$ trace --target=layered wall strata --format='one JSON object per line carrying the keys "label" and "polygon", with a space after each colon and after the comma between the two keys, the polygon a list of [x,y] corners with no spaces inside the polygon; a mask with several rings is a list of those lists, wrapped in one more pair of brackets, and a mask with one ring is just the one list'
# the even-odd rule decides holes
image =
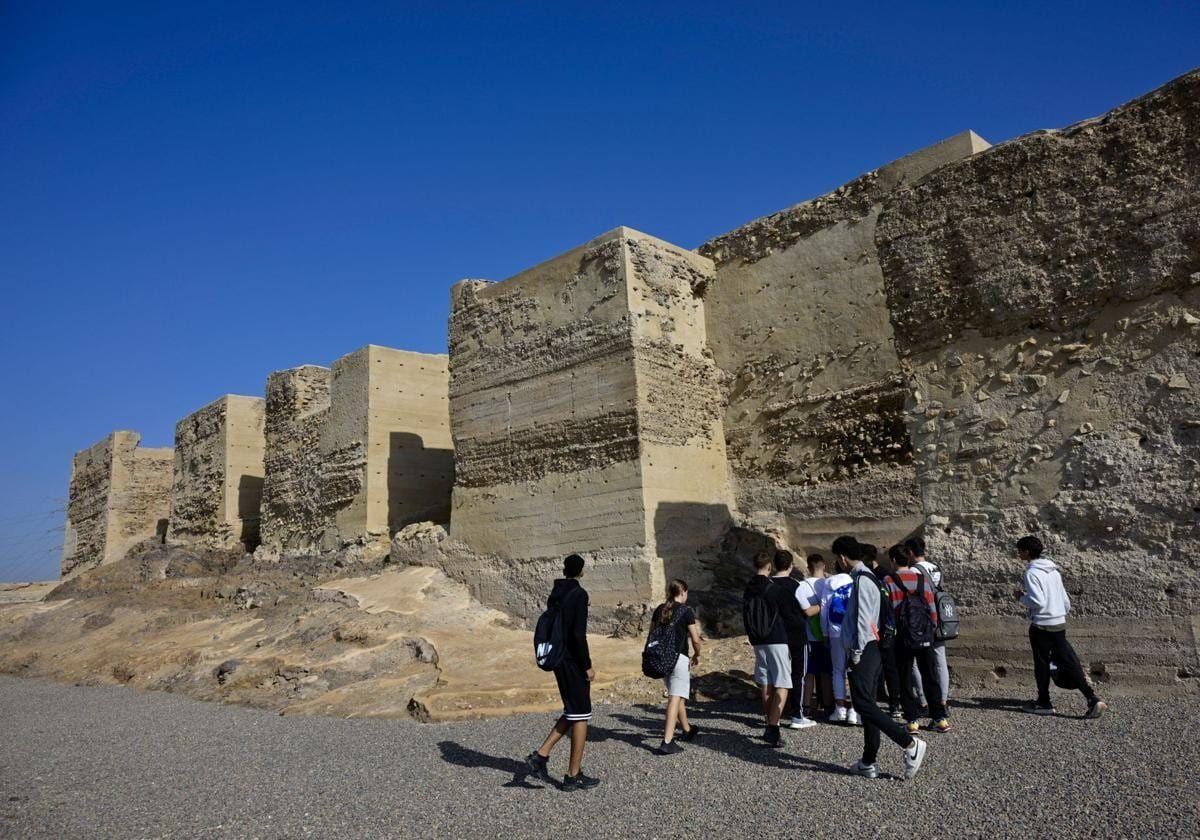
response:
{"label": "layered wall strata", "polygon": [[349,542],[384,541],[411,522],[448,520],[454,467],[449,428],[447,357],[369,345],[334,362],[332,369],[308,366],[272,373],[267,388],[263,545],[270,551],[332,549]]}
{"label": "layered wall strata", "polygon": [[730,517],[717,371],[706,353],[702,292],[713,274],[709,260],[628,228],[618,228],[558,257],[499,283],[466,280],[453,287],[450,329],[450,396],[456,466],[451,535],[478,553],[502,558],[489,569],[457,570],[484,601],[523,616],[536,615],[547,578],[555,574],[565,553],[590,554],[589,588],[594,603],[604,608],[637,605],[662,595],[665,577],[691,574],[693,586],[705,586],[704,552],[723,534]]}
{"label": "layered wall strata", "polygon": [[832,537],[848,531],[887,545],[919,526],[922,519],[911,450],[903,419],[904,383],[895,349],[874,238],[881,203],[895,190],[911,184],[941,166],[986,149],[989,144],[968,131],[875,170],[825,195],[755,221],[704,244],[697,250],[714,261],[717,275],[705,294],[708,341],[717,365],[727,374],[724,422],[739,508],[748,523],[801,550],[826,550]]}
{"label": "layered wall strata", "polygon": [[[1200,368],[1200,73],[1191,73],[1102,117],[1063,130],[1034,133],[937,171],[890,201],[879,222],[877,237],[899,349],[913,379],[906,403],[908,428],[916,449],[928,544],[973,622],[988,623],[989,638],[1014,637],[1020,622],[1010,594],[1021,573],[1011,545],[1025,533],[1038,534],[1061,567],[1073,600],[1076,630],[1094,637],[1080,645],[1099,674],[1165,680],[1196,673],[1196,603],[1200,590],[1200,415],[1196,401]],[[986,659],[991,641],[976,638],[976,647]]]}
{"label": "layered wall strata", "polygon": [[264,478],[261,507],[261,543],[269,551],[301,550],[319,543],[329,524],[329,518],[322,503],[321,492],[322,462],[320,443],[324,420],[329,408],[330,369],[325,367],[308,365],[271,373],[266,383]]}
{"label": "layered wall strata", "polygon": [[265,440],[265,400],[258,398],[227,394],[178,422],[175,431],[174,471],[169,537],[171,541],[217,548],[254,550],[260,542],[260,509],[263,485]]}
{"label": "layered wall strata", "polygon": [[132,431],[116,431],[91,447],[76,453],[73,460],[60,576],[67,578],[91,568],[121,559],[135,545],[149,539],[165,539],[170,508],[173,451],[169,448],[142,449],[138,445],[141,435]]}

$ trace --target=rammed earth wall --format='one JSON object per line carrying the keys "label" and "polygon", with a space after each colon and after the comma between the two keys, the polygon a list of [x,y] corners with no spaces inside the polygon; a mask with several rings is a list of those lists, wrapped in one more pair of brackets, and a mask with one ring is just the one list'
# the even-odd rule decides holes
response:
{"label": "rammed earth wall", "polygon": [[1010,595],[1022,571],[1011,547],[1025,533],[1038,533],[1061,568],[1073,599],[1076,633],[1091,635],[1081,646],[1100,674],[1156,682],[1196,673],[1196,604],[1200,594],[1200,412],[1195,401],[1200,382],[1200,73],[1192,73],[1103,116],[1062,130],[1027,135],[937,171],[888,201],[876,231],[889,305],[903,364],[911,377],[906,406],[931,554],[949,570],[976,636],[957,650],[967,664],[999,658],[994,640],[1019,638],[1021,624]]}
{"label": "rammed earth wall", "polygon": [[889,196],[945,164],[987,149],[988,144],[972,132],[965,132],[870,172],[830,193],[749,223],[700,246],[699,252],[715,261],[715,277],[705,294],[708,341],[717,364],[726,374],[724,422],[738,505],[747,523],[801,552],[826,551],[835,535],[851,532],[885,546],[920,526],[922,517],[911,448],[903,420],[904,382],[897,357],[874,239],[879,209]]}

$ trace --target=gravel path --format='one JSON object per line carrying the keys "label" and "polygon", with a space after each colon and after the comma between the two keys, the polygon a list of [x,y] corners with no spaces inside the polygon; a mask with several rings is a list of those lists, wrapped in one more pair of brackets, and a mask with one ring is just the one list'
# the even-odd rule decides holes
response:
{"label": "gravel path", "polygon": [[[965,698],[953,711],[954,733],[924,736],[932,743],[925,769],[915,781],[861,780],[841,773],[861,750],[861,731],[828,725],[791,734],[783,752],[757,745],[751,711],[732,705],[697,707],[692,715],[705,734],[683,754],[664,758],[651,753],[661,719],[657,708],[612,706],[597,716],[585,768],[606,781],[594,791],[567,794],[521,780],[517,760],[538,744],[551,722],[545,715],[449,724],[291,717],[118,688],[86,688],[0,676],[0,837],[431,837],[639,837],[747,835],[754,825],[763,836],[1078,836],[1196,836],[1200,748],[1195,732],[1200,700],[1193,696],[1166,703],[1121,697],[1102,721],[1026,716],[1013,711],[1014,699]],[[897,776],[901,768],[899,750],[885,740],[880,769]],[[1082,712],[1077,696],[1059,700],[1061,712]],[[550,764],[560,774],[567,760],[564,743]]]}

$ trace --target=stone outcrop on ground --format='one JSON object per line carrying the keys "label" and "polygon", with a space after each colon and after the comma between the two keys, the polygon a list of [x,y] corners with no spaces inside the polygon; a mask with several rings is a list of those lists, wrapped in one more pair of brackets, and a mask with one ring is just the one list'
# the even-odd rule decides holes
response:
{"label": "stone outcrop on ground", "polygon": [[[1095,634],[1094,655],[1113,660],[1126,679],[1168,680],[1196,670],[1196,601],[1200,591],[1200,412],[1196,403],[1200,380],[1200,72],[1192,73],[1097,119],[1061,130],[1033,133],[940,169],[887,202],[876,230],[890,312],[909,384],[906,407],[931,554],[950,572],[969,624],[984,616],[1015,616],[1011,592],[1022,568],[1011,550],[1016,537],[1036,532],[1060,566],[1073,597],[1076,632]],[[1019,617],[1002,624],[1005,636],[1020,632]]]}

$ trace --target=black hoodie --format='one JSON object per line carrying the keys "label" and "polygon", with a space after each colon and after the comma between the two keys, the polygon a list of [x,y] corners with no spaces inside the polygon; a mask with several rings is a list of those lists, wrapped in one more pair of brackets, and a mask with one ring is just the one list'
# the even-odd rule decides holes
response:
{"label": "black hoodie", "polygon": [[745,599],[752,597],[763,596],[775,606],[777,617],[768,635],[761,638],[750,636],[749,640],[752,645],[780,644],[787,645],[788,639],[785,618],[787,614],[787,604],[783,602],[788,596],[785,587],[776,584],[767,576],[756,574],[748,582],[745,592]]}
{"label": "black hoodie", "polygon": [[564,578],[556,580],[547,603],[548,607],[558,606],[561,611],[567,653],[581,669],[586,671],[592,667],[586,634],[589,601],[587,592],[582,587],[577,579]]}

